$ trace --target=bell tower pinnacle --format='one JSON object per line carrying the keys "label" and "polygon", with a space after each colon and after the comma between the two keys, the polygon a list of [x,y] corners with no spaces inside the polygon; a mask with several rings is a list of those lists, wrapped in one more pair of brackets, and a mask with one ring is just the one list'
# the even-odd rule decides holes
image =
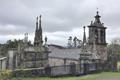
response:
{"label": "bell tower pinnacle", "polygon": [[36,32],[38,29],[38,16],[36,19]]}
{"label": "bell tower pinnacle", "polygon": [[41,19],[41,14],[39,17],[39,26],[38,23],[38,18],[37,16],[36,23],[36,28],[34,41],[34,46],[42,46],[43,44],[42,36],[42,32]]}
{"label": "bell tower pinnacle", "polygon": [[99,11],[97,11],[97,13],[95,17],[95,22],[100,23],[101,23],[100,20],[101,15],[100,17],[99,15]]}
{"label": "bell tower pinnacle", "polygon": [[83,45],[86,44],[86,35],[85,30],[85,26],[83,27],[84,29],[83,40]]}

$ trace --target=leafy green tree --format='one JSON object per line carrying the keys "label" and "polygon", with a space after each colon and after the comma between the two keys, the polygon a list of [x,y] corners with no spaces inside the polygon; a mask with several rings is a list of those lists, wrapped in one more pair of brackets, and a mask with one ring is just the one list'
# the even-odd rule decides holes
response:
{"label": "leafy green tree", "polygon": [[8,40],[5,44],[1,44],[0,47],[0,55],[6,56],[8,52],[9,49],[17,48],[18,47],[18,43],[23,43],[23,40],[19,40],[13,39],[15,40]]}
{"label": "leafy green tree", "polygon": [[108,46],[108,64],[109,68],[110,68],[114,71],[115,71],[117,67],[117,63],[120,59],[120,38],[115,38],[115,40],[114,38]]}

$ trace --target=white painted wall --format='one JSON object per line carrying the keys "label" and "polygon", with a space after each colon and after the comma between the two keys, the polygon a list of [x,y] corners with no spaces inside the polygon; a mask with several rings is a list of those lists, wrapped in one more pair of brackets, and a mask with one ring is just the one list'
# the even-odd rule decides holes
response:
{"label": "white painted wall", "polygon": [[0,58],[0,71],[3,70],[5,70],[7,66],[7,57],[2,57],[4,58]]}

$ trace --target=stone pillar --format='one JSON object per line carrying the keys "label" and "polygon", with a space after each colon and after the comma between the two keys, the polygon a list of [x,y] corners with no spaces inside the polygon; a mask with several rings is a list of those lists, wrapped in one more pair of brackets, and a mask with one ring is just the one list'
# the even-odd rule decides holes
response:
{"label": "stone pillar", "polygon": [[106,43],[106,33],[104,28],[104,43]]}
{"label": "stone pillar", "polygon": [[0,60],[0,72],[2,69],[2,60]]}
{"label": "stone pillar", "polygon": [[14,52],[15,51],[12,50],[8,51],[9,58],[9,62],[8,66],[10,67],[7,68],[12,69],[13,69],[13,62]]}
{"label": "stone pillar", "polygon": [[101,43],[101,33],[99,28],[98,31],[98,43]]}

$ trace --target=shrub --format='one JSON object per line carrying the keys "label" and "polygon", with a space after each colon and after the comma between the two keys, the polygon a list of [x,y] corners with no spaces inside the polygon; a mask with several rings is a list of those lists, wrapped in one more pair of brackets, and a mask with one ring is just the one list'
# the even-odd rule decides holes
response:
{"label": "shrub", "polygon": [[0,74],[0,80],[10,80],[12,76],[12,71],[10,70],[3,70],[5,71],[1,71]]}
{"label": "shrub", "polygon": [[13,71],[13,77],[30,77],[41,76],[45,76],[44,69],[41,69],[35,68],[33,69],[18,69]]}

